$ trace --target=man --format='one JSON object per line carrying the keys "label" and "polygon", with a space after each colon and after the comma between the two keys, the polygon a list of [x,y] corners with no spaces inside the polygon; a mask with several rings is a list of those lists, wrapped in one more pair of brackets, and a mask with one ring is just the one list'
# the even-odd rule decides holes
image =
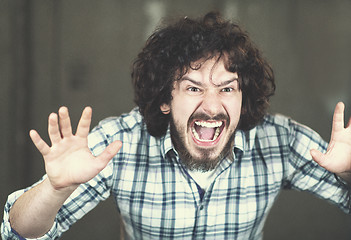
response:
{"label": "man", "polygon": [[47,175],[40,182],[25,190],[21,190],[10,195],[5,210],[2,232],[4,239],[36,238],[45,239],[56,239],[76,221],[112,193],[119,207],[126,229],[126,233],[130,239],[261,239],[264,221],[281,188],[292,188],[308,191],[335,204],[350,214],[351,150],[351,119],[345,129],[343,119],[344,105],[340,102],[335,109],[331,139],[329,146],[312,130],[282,116],[267,115],[268,102],[275,90],[273,72],[249,38],[237,25],[225,21],[216,13],[210,13],[197,20],[186,18],[158,30],[150,37],[134,64],[132,74],[137,108],[119,117],[105,119],[89,133],[92,110],[88,107],[84,109],[75,135],[73,135],[67,107],[63,107],[49,116],[48,127],[51,147],[44,142],[36,131],[29,132],[32,140],[43,156]]}

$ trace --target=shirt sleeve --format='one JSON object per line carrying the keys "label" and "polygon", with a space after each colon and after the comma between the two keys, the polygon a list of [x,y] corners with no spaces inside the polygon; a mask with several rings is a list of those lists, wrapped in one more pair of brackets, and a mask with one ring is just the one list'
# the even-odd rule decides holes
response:
{"label": "shirt sleeve", "polygon": [[322,152],[326,152],[328,144],[314,131],[307,127],[290,120],[289,147],[290,152],[288,156],[288,167],[287,165],[288,174],[286,180],[286,187],[309,192],[336,205],[346,213],[351,213],[350,200],[350,189],[346,185],[341,183],[335,176],[336,175],[319,166],[312,158],[310,152],[311,149],[316,149]]}

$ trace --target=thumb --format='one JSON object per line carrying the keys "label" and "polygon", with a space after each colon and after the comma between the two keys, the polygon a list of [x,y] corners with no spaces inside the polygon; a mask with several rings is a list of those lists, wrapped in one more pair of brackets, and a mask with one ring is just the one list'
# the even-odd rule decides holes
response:
{"label": "thumb", "polygon": [[111,159],[116,155],[121,148],[122,146],[122,142],[120,141],[115,141],[113,142],[107,146],[105,150],[98,156],[97,155],[98,162],[102,164],[104,169],[106,166]]}
{"label": "thumb", "polygon": [[324,158],[325,158],[324,154],[319,151],[315,149],[311,149],[313,150],[310,150],[310,153],[314,161],[318,164],[323,167]]}

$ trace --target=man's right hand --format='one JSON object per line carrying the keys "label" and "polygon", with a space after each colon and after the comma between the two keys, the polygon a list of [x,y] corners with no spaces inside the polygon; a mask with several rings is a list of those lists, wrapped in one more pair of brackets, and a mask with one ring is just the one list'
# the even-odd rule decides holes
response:
{"label": "man's right hand", "polygon": [[88,147],[88,143],[87,138],[89,133],[92,114],[92,110],[89,106],[84,109],[77,128],[76,135],[72,134],[71,122],[67,107],[61,107],[58,112],[58,115],[55,113],[50,114],[48,121],[48,132],[51,142],[50,148],[34,129],[30,131],[30,136],[33,142],[44,158],[46,172],[52,186],[56,190],[68,190],[75,189],[79,184],[84,183],[95,177],[108,163],[112,158],[118,152],[122,145],[120,141],[116,141],[112,143],[97,157],[93,156]]}

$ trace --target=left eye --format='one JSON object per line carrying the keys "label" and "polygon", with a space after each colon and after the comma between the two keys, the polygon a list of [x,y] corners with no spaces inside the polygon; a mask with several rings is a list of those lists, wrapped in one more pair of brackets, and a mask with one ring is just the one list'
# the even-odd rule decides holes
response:
{"label": "left eye", "polygon": [[233,91],[233,88],[229,87],[225,88],[224,88],[220,91],[225,92],[229,92]]}

